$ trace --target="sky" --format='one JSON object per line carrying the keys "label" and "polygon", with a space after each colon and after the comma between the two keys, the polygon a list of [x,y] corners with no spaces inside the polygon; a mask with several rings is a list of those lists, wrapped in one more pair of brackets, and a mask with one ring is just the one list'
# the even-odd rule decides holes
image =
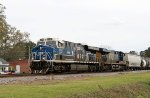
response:
{"label": "sky", "polygon": [[148,0],[0,0],[0,1],[6,8],[5,13],[7,18],[7,22],[11,25],[15,27],[23,32],[27,32],[30,33],[30,39],[35,42],[36,42],[41,38],[53,37],[56,38],[69,41],[83,43],[93,46],[100,47],[104,47],[115,50],[127,52],[130,51],[142,51],[150,47],[150,1]]}

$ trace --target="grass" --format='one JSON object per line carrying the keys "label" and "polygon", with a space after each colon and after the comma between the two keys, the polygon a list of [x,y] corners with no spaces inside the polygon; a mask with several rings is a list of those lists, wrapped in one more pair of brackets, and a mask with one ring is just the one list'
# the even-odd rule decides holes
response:
{"label": "grass", "polygon": [[127,84],[111,88],[107,89],[105,89],[101,88],[95,91],[86,93],[87,94],[76,94],[72,95],[69,97],[67,98],[150,98],[150,85],[145,84],[141,83],[136,83],[134,84]]}
{"label": "grass", "polygon": [[[127,85],[125,90],[128,91],[127,89],[131,89],[132,88],[132,84],[136,87],[135,83],[136,84],[141,86],[138,87],[144,87],[149,88],[150,84],[150,72],[145,72],[147,73],[141,73],[123,74],[113,76],[97,77],[92,77],[80,79],[66,80],[62,80],[58,81],[58,80],[49,81],[45,83],[27,84],[23,84],[5,85],[0,85],[0,98],[59,98],[68,97],[72,98],[73,97],[81,98],[83,97],[82,95],[87,96],[83,98],[95,98],[93,97],[87,97],[90,95],[88,94],[95,96],[94,94],[101,96],[98,94],[102,94],[100,92],[109,92],[113,91],[113,88],[118,87],[122,87],[122,85],[124,89],[124,85]],[[136,95],[140,98],[142,98],[142,96],[140,96]],[[104,94],[103,98],[105,96]],[[97,98],[99,97],[94,97]],[[144,91],[143,89],[142,91]],[[129,84],[131,85],[128,85]],[[115,92],[115,89],[114,90]],[[107,96],[107,93],[106,94]]]}

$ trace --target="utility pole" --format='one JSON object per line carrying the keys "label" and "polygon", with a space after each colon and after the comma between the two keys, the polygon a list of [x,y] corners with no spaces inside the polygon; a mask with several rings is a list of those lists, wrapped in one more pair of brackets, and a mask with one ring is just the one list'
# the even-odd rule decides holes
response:
{"label": "utility pole", "polygon": [[29,55],[28,60],[28,66],[30,66],[30,59],[31,61],[30,54],[31,56],[30,51],[30,45],[28,48],[29,51],[28,52]]}

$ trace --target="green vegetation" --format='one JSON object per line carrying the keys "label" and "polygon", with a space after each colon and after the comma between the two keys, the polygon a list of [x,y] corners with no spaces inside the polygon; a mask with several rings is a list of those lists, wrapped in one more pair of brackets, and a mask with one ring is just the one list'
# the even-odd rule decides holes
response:
{"label": "green vegetation", "polygon": [[67,98],[149,98],[150,96],[150,85],[149,85],[146,83],[136,83],[132,84],[128,84],[115,87],[107,89],[99,88],[97,91],[91,92],[84,94],[76,94],[69,97]]}
{"label": "green vegetation", "polygon": [[149,47],[145,50],[140,52],[140,54],[142,57],[146,57],[150,58],[150,47]]}
{"label": "green vegetation", "polygon": [[35,46],[35,44],[29,40],[29,36],[30,34],[26,32],[22,32],[14,27],[13,27],[7,23],[6,19],[5,10],[6,9],[1,3],[0,5],[0,57],[3,58],[8,61],[22,59],[28,59],[29,53],[28,55],[29,51],[28,53],[29,49],[30,46],[31,48]]}
{"label": "green vegetation", "polygon": [[150,48],[149,46],[147,50],[145,50],[145,57],[150,57]]}
{"label": "green vegetation", "polygon": [[[26,84],[20,85],[22,84],[8,85],[1,85],[0,87],[1,89],[0,94],[0,98],[61,98],[65,97],[73,98],[71,97],[87,98],[91,98],[96,97],[94,98],[99,98],[100,95],[104,95],[101,97],[110,95],[111,97],[111,93],[112,91],[112,96],[116,94],[115,93],[119,94],[121,97],[121,93],[125,91],[128,91],[124,93],[128,94],[131,91],[132,94],[126,97],[137,97],[142,98],[146,96],[149,96],[150,98],[150,95],[146,95],[148,90],[150,91],[150,72],[146,73],[140,73],[126,74],[122,74],[113,76],[97,77],[92,77],[80,79],[76,79],[72,80],[71,79],[67,80],[59,80],[61,81],[56,80],[52,80],[44,83],[45,82],[40,82],[33,84],[35,83],[30,84]],[[124,89],[124,91],[120,90],[120,88]],[[135,87],[137,87],[137,91],[136,89]],[[140,87],[141,89],[138,88]],[[92,97],[87,97],[90,96]]]}

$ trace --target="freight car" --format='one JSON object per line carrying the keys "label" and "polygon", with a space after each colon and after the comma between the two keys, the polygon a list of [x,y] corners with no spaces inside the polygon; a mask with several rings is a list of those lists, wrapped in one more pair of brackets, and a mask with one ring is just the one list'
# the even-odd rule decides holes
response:
{"label": "freight car", "polygon": [[128,59],[128,63],[127,64],[129,65],[127,65],[130,70],[137,70],[144,69],[146,66],[146,61],[143,59],[138,55],[131,54],[127,53],[126,56],[127,61]]}
{"label": "freight car", "polygon": [[79,43],[75,43],[67,41],[55,39],[53,38],[42,38],[44,39],[40,39],[37,43],[37,46],[32,49],[32,58],[30,66],[31,69],[31,73],[42,73],[44,74],[52,72],[61,72],[80,71],[87,71],[91,72],[102,71],[114,70],[112,71],[121,70],[129,70],[145,69],[145,68],[149,69],[149,63],[150,65],[148,58],[146,61],[139,56],[135,55],[127,54],[120,51],[114,51],[108,50],[104,48],[95,47]]}

